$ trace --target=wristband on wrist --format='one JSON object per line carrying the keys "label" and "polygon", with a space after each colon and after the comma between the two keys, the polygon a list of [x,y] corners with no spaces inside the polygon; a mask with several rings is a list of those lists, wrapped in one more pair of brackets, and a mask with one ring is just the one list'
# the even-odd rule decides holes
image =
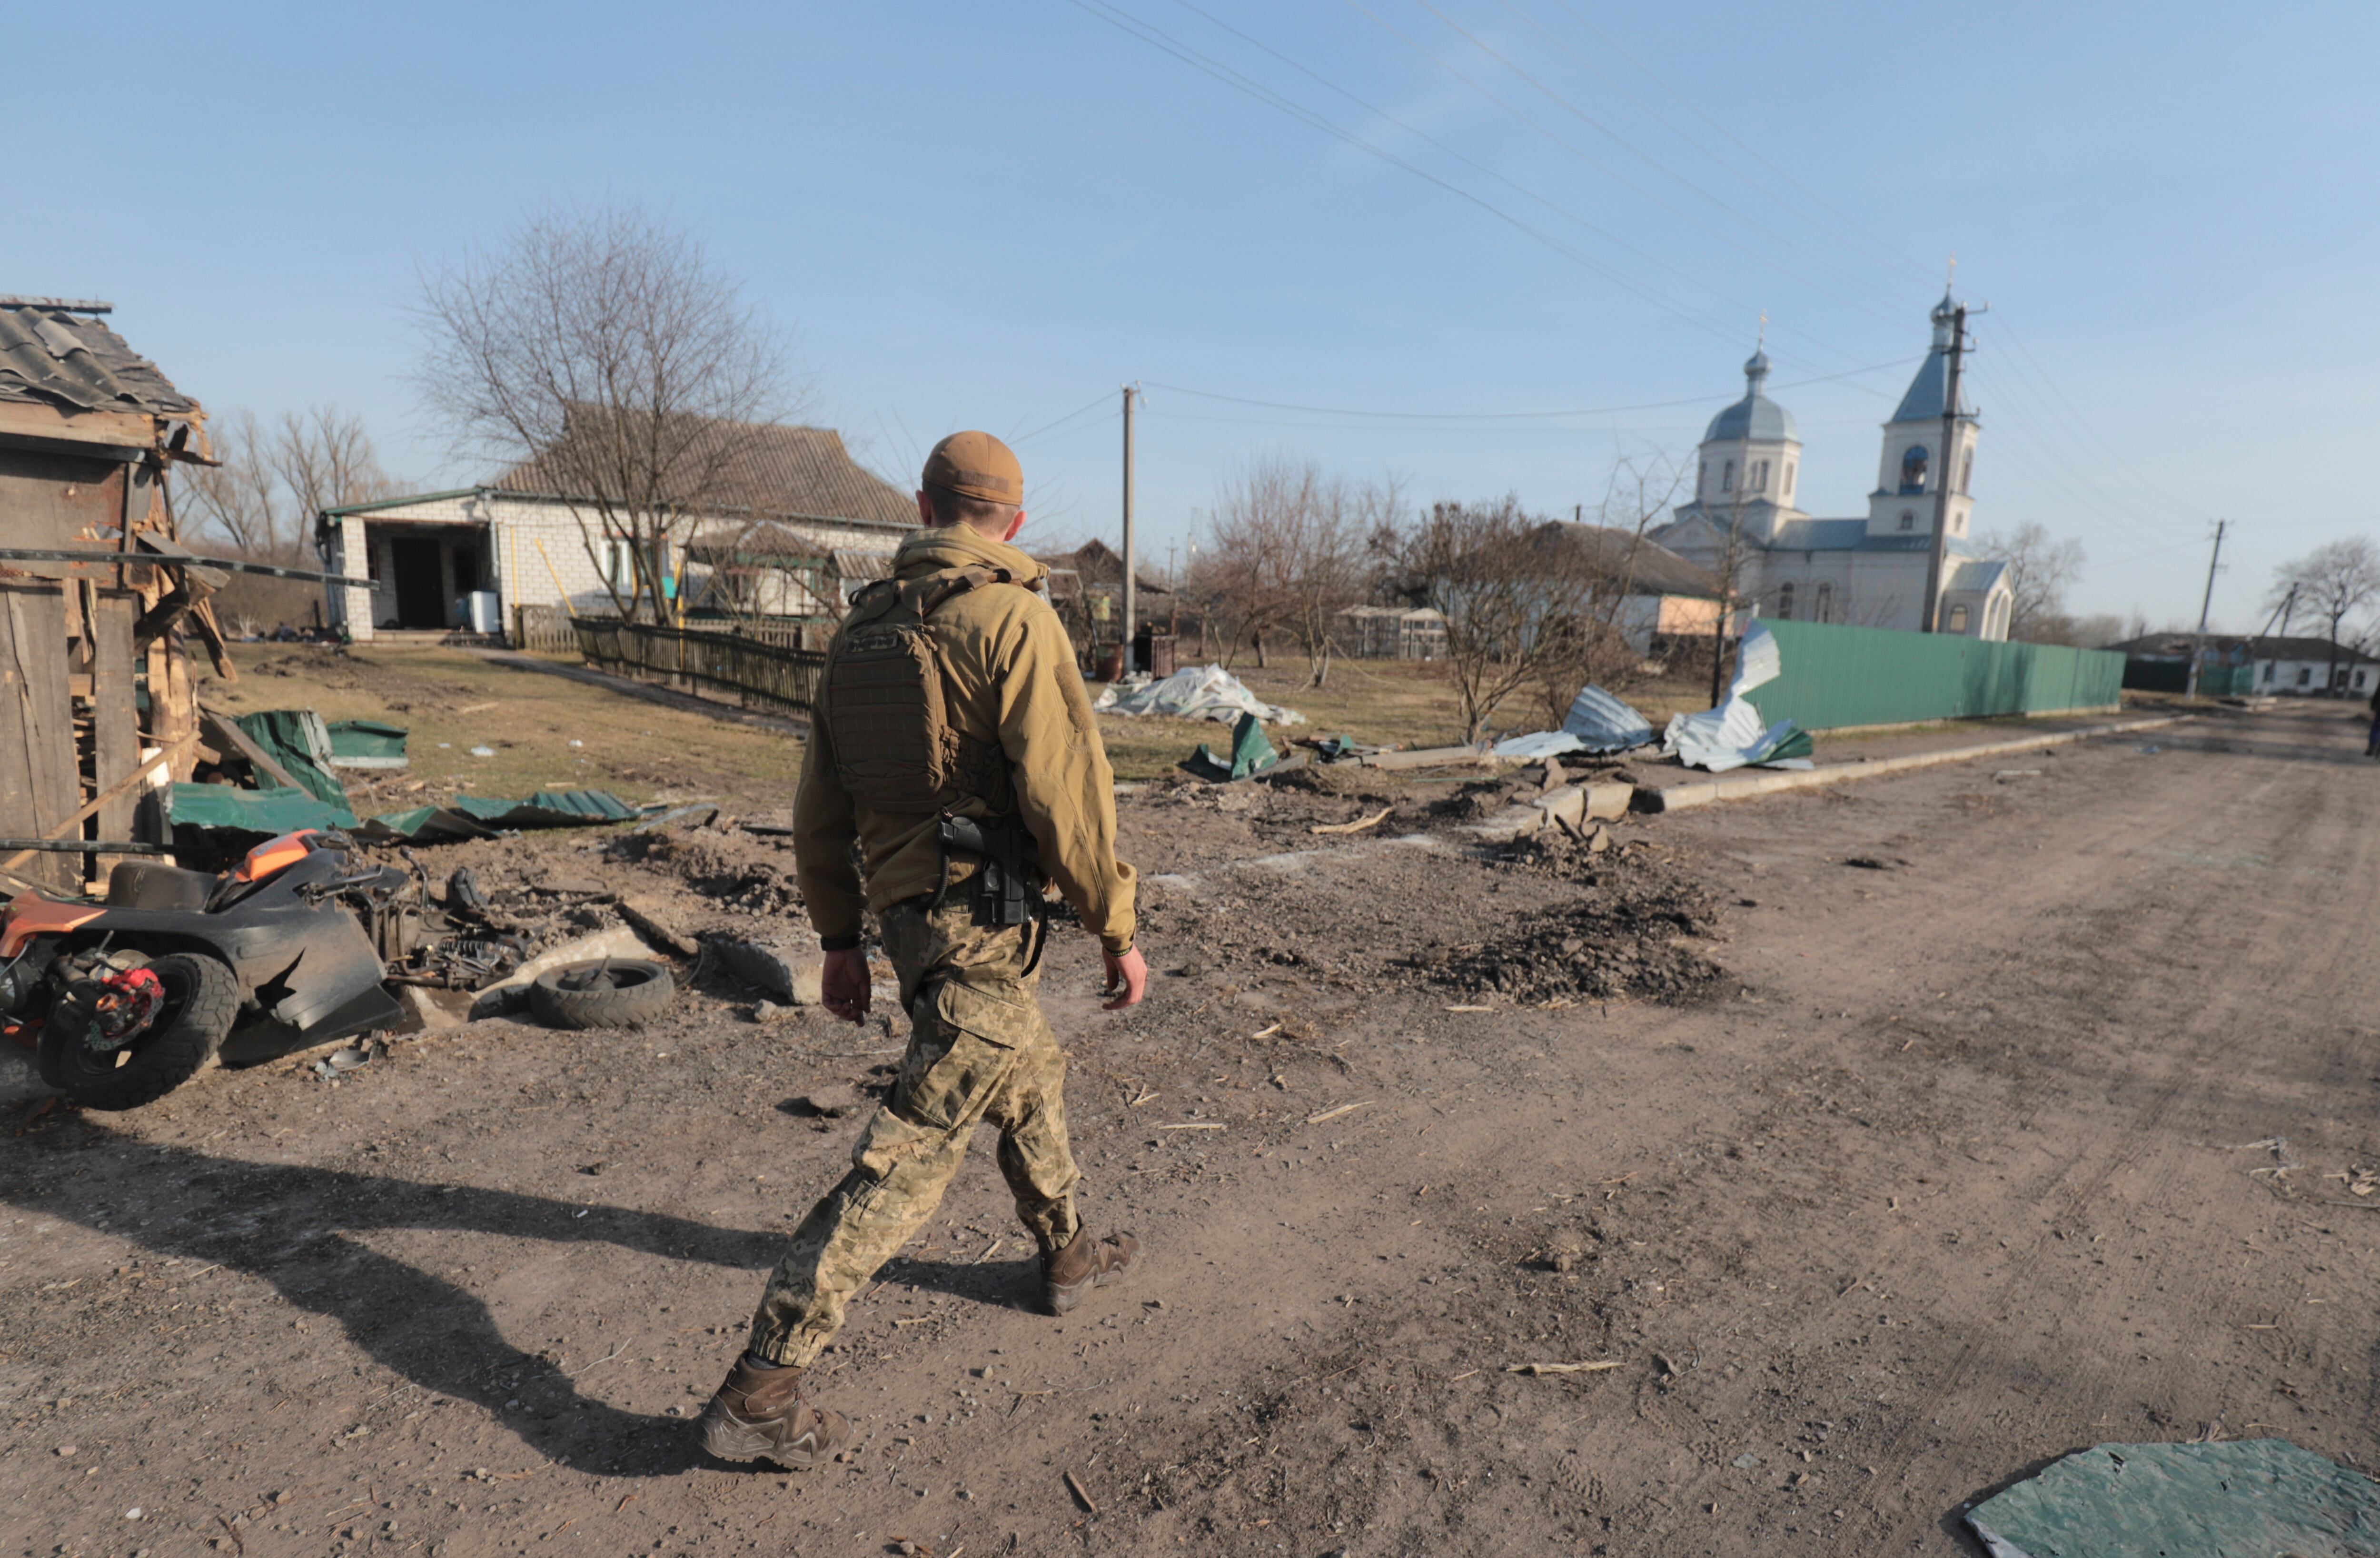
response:
{"label": "wristband on wrist", "polygon": [[840,936],[820,936],[820,943],[822,952],[832,953],[856,950],[860,946],[862,938],[856,933]]}

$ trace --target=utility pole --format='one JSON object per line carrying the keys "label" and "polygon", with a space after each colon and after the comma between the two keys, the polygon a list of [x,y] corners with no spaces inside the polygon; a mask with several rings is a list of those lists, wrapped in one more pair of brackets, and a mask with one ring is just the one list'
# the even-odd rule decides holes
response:
{"label": "utility pole", "polygon": [[2218,520],[2202,605],[2202,612],[2194,639],[2186,688],[2186,696],[2194,701],[2198,695],[2204,640],[2211,606],[2211,598],[2219,564],[2220,550],[2228,521]]}
{"label": "utility pole", "polygon": [[1137,390],[1131,384],[1123,387],[1122,559],[1123,563],[1122,603],[1122,627],[1123,670],[1127,675],[1136,668],[1133,663],[1136,616],[1135,545],[1134,514],[1135,462],[1134,408]]}
{"label": "utility pole", "polygon": [[1929,634],[1940,631],[1940,599],[1947,559],[1949,502],[1957,477],[1957,432],[1966,318],[1970,310],[1960,303],[1950,310],[1950,332],[1941,444],[1936,478],[1937,499],[1927,572],[1922,629]]}

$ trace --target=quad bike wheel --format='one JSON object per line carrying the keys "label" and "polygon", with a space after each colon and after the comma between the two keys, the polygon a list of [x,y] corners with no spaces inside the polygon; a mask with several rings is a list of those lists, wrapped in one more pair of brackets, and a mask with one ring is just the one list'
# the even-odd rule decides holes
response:
{"label": "quad bike wheel", "polygon": [[101,1110],[128,1110],[152,1102],[189,1078],[216,1053],[234,1024],[241,1003],[238,980],[230,967],[212,955],[176,953],[106,978],[79,981],[57,1004],[43,1029],[38,1056],[42,1077],[81,1105]]}
{"label": "quad bike wheel", "polygon": [[538,975],[530,989],[531,1012],[548,1025],[579,1029],[641,1027],[665,1014],[674,998],[674,983],[669,969],[655,962],[632,959],[608,959],[552,969]]}

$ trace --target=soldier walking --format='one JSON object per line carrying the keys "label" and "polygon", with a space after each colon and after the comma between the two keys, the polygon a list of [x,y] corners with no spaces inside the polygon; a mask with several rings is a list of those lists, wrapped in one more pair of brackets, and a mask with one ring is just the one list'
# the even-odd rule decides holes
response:
{"label": "soldier walking", "polygon": [[941,440],[926,461],[917,499],[923,529],[898,548],[892,577],[862,590],[828,650],[794,814],[798,881],[824,954],[823,1004],[856,1023],[868,1017],[871,986],[861,938],[863,909],[874,909],[913,1029],[896,1081],[854,1148],[854,1167],[801,1223],[763,1293],[747,1346],[700,1418],[702,1442],[715,1456],[805,1467],[828,1459],[851,1440],[851,1420],[806,1398],[801,1377],[844,1321],[847,1301],[934,1213],[978,1122],[999,1129],[998,1163],[1040,1249],[1045,1300],[1060,1315],[1131,1266],[1137,1246],[1128,1233],[1095,1238],[1079,1219],[1062,1093],[1064,1060],[1034,994],[1046,931],[1044,881],[1053,883],[1103,945],[1111,1011],[1143,999],[1147,965],[1135,945],[1135,873],[1116,857],[1112,776],[1066,632],[1040,589],[1047,570],[1010,542],[1024,524],[1022,470],[1012,450],[990,434],[967,431]]}

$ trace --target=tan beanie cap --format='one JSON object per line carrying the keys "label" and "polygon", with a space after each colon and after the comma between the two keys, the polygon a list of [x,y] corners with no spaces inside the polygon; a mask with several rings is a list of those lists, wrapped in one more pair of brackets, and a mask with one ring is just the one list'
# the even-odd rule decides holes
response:
{"label": "tan beanie cap", "polygon": [[934,446],[924,464],[922,483],[964,496],[988,502],[1021,506],[1023,500],[1021,466],[1013,451],[1001,439],[981,431],[965,431],[948,435]]}

